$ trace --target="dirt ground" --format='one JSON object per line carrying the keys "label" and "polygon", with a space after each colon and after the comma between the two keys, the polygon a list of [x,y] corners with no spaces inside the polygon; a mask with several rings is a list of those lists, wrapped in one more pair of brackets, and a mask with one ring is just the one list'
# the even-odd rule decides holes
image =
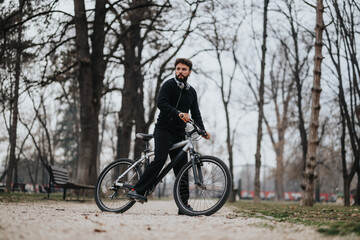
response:
{"label": "dirt ground", "polygon": [[209,217],[203,216],[195,217],[177,216],[177,208],[174,201],[161,201],[151,200],[145,204],[136,203],[130,210],[123,214],[106,213],[99,210],[94,202],[85,202],[67,201],[61,202],[48,200],[44,202],[26,203],[0,203],[0,240],[30,239],[39,240],[75,239],[79,240],[106,239],[137,239],[160,239],[164,240],[173,239],[199,240],[222,239],[267,239],[271,240],[284,239],[300,239],[305,240],[318,239],[359,239],[354,235],[343,237],[326,237],[317,232],[314,228],[305,226],[286,223],[279,223],[273,220],[267,220],[238,217],[227,207],[222,208],[219,212]]}

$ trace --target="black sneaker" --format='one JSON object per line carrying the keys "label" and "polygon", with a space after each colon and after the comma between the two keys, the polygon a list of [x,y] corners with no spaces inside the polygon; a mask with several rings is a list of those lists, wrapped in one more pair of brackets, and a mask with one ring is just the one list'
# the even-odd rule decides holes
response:
{"label": "black sneaker", "polygon": [[[185,215],[179,208],[178,213],[178,215]],[[188,204],[186,207],[187,209],[192,210],[194,209]]]}
{"label": "black sneaker", "polygon": [[136,201],[143,202],[147,202],[147,198],[144,196],[138,193],[133,189],[131,191],[130,190],[126,196],[131,199]]}

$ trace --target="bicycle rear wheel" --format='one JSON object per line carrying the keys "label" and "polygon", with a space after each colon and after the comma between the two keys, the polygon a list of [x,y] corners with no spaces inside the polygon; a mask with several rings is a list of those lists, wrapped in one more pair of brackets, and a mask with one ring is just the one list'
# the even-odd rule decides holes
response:
{"label": "bicycle rear wheel", "polygon": [[197,174],[201,173],[202,179],[202,186],[195,185],[194,172],[193,167],[191,162],[188,162],[180,171],[174,183],[174,199],[179,209],[185,214],[190,216],[205,215],[209,216],[218,211],[226,202],[229,196],[232,184],[230,171],[223,161],[213,156],[201,156],[199,159],[200,163],[196,165],[196,170]]}
{"label": "bicycle rear wheel", "polygon": [[109,164],[100,174],[97,181],[95,188],[95,199],[96,203],[100,210],[105,211],[121,213],[127,210],[135,204],[135,201],[127,199],[126,195],[130,189],[128,186],[134,186],[139,179],[142,173],[140,168],[136,167],[132,169],[119,180],[119,184],[120,183],[126,184],[127,187],[122,186],[122,187],[113,185],[117,178],[128,169],[131,167],[134,161],[127,159],[120,159]]}

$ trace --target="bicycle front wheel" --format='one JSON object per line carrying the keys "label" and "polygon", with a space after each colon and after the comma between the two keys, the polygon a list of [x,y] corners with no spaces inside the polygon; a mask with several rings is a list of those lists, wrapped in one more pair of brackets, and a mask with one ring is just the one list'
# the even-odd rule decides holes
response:
{"label": "bicycle front wheel", "polygon": [[199,163],[196,164],[196,174],[200,175],[201,184],[195,184],[194,170],[191,162],[188,162],[180,171],[174,183],[174,199],[179,209],[185,214],[190,216],[205,215],[209,216],[218,211],[226,202],[229,196],[232,184],[230,171],[223,161],[213,156],[201,156],[199,159]]}
{"label": "bicycle front wheel", "polygon": [[134,167],[128,172],[117,182],[123,185],[121,186],[116,186],[115,183],[118,177],[131,167],[135,161],[128,159],[120,159],[109,164],[100,174],[97,181],[95,188],[95,199],[96,203],[100,210],[104,211],[122,213],[132,207],[135,203],[135,201],[127,199],[126,195],[130,189],[129,190],[129,186],[134,186],[139,179],[142,173],[140,167]]}

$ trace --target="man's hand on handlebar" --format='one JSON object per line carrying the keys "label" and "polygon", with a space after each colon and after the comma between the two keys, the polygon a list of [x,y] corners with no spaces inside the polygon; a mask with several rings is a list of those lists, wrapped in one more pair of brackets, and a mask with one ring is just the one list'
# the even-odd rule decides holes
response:
{"label": "man's hand on handlebar", "polygon": [[195,128],[196,132],[201,135],[201,136],[207,140],[209,140],[211,136],[210,133],[204,130],[200,129],[198,125],[191,119],[190,118],[189,114],[188,113],[184,113],[180,112],[178,116],[186,123],[188,123],[188,122],[192,124]]}
{"label": "man's hand on handlebar", "polygon": [[209,140],[211,136],[209,132],[206,132],[200,135],[207,140]]}
{"label": "man's hand on handlebar", "polygon": [[180,112],[179,115],[180,119],[181,119],[186,123],[190,121],[190,117],[188,113],[184,113]]}

